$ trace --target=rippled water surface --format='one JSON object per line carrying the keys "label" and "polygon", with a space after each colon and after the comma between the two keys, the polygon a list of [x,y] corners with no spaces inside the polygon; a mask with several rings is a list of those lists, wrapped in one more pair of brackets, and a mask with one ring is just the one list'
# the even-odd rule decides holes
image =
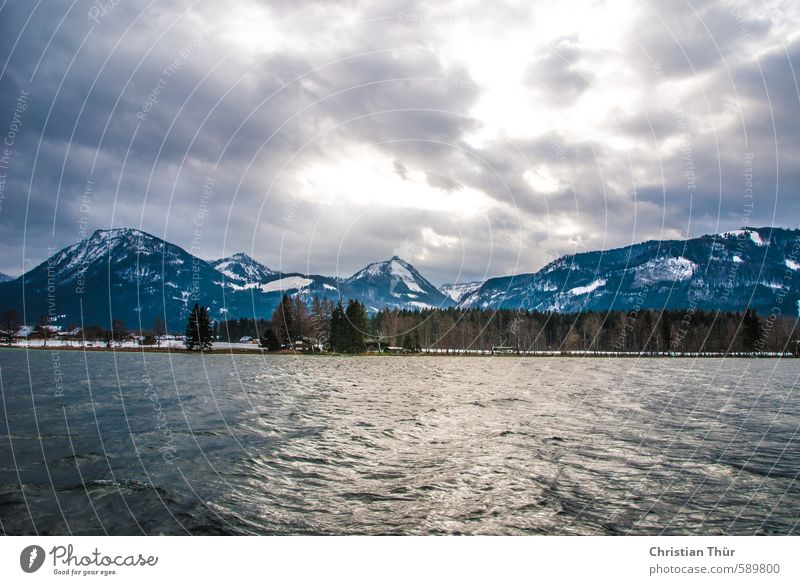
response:
{"label": "rippled water surface", "polygon": [[[450,534],[797,534],[800,509],[800,402],[797,391],[800,360],[378,357],[209,356],[0,349],[2,400],[0,419],[0,526],[5,533],[80,534]],[[64,386],[60,396],[56,384],[58,374]]]}

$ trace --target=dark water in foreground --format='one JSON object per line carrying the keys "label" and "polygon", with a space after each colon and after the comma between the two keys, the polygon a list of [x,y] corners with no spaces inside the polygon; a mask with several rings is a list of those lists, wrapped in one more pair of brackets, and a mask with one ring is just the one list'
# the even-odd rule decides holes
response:
{"label": "dark water in foreground", "polygon": [[[798,534],[800,510],[800,401],[797,390],[800,360],[365,357],[361,358],[223,355],[207,357],[163,354],[52,352],[0,349],[2,396],[0,424],[0,528],[8,534],[183,534],[431,534],[454,533],[509,534]],[[56,396],[54,366],[62,370],[64,396]]]}

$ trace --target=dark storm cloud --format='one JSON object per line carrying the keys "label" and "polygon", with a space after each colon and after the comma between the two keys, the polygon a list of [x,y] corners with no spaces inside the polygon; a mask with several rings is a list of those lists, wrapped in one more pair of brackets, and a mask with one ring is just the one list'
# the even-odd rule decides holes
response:
{"label": "dark storm cloud", "polygon": [[[7,133],[18,98],[28,91],[27,105],[11,156],[0,215],[2,271],[15,274],[47,258],[49,248],[71,244],[87,229],[135,225],[188,248],[205,184],[214,184],[199,253],[208,259],[243,250],[281,269],[348,275],[369,262],[404,254],[436,283],[533,270],[562,253],[738,226],[742,219],[742,165],[747,152],[753,154],[758,199],[753,222],[796,224],[800,218],[792,202],[797,190],[800,128],[793,66],[800,58],[797,42],[782,48],[782,35],[791,28],[786,15],[716,2],[638,4],[631,8],[625,35],[609,47],[596,47],[566,25],[563,34],[508,54],[507,38],[529,39],[528,27],[548,6],[372,2],[236,2],[222,9],[214,2],[122,2],[101,14],[91,1],[34,3],[13,0],[0,10],[0,62],[9,62],[0,79],[0,135]],[[366,203],[351,195],[361,175],[334,185],[308,186],[317,171],[352,163],[369,171],[385,159],[388,176],[453,201],[453,211],[411,207],[378,189]],[[530,104],[519,116],[542,120],[541,129],[525,135],[512,120],[499,129],[476,113],[499,71],[520,66],[518,94]],[[469,49],[494,30],[496,45],[486,45],[490,66],[482,69]],[[696,183],[690,188],[683,139],[689,140]],[[638,91],[619,104],[607,97],[617,89]],[[600,123],[592,117],[595,107],[609,113]],[[491,110],[502,114],[507,102],[501,98]],[[475,207],[474,193],[483,193],[485,202]]]}
{"label": "dark storm cloud", "polygon": [[745,40],[762,38],[769,31],[771,23],[767,20],[748,15],[748,11],[727,3],[710,0],[694,1],[688,3],[667,1],[642,3],[641,8],[643,15],[631,37],[631,56],[649,63],[660,63],[666,75],[672,77],[695,76],[712,67],[723,66],[730,53]]}

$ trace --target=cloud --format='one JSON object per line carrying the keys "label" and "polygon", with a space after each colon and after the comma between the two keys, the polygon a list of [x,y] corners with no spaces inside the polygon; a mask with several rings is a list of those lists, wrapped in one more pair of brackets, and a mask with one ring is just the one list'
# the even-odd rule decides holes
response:
{"label": "cloud", "polygon": [[73,243],[86,229],[137,226],[185,247],[192,241],[203,188],[211,182],[214,194],[203,222],[200,254],[210,259],[242,250],[282,270],[348,275],[370,262],[388,258],[399,250],[435,283],[535,270],[563,253],[735,228],[744,221],[744,160],[752,157],[755,206],[749,223],[797,225],[800,219],[794,196],[800,183],[800,135],[795,64],[800,60],[799,10],[792,2],[777,0],[754,6],[739,1],[665,2],[492,3],[491,7],[461,0],[441,3],[237,1],[220,9],[207,3],[126,1],[91,19],[92,2],[35,4],[11,0],[0,8],[0,95],[0,137],[10,130],[15,103],[25,91],[29,97],[10,154],[0,211],[0,271],[15,274],[47,258],[48,249]]}

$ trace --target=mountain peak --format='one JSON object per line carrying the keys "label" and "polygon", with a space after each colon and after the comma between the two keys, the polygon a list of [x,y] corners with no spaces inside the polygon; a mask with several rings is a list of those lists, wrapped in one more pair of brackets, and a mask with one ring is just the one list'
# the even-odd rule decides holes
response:
{"label": "mountain peak", "polygon": [[252,264],[259,264],[259,262],[245,252],[237,252],[232,255],[215,260],[211,261],[212,265],[215,264],[225,262],[238,262]]}
{"label": "mountain peak", "polygon": [[452,305],[452,301],[429,282],[408,262],[396,255],[385,261],[372,263],[360,270],[344,281],[346,285],[357,291],[364,297],[376,303],[385,306],[402,306],[406,305],[416,308],[423,308]]}
{"label": "mountain peak", "polygon": [[473,292],[479,289],[482,285],[484,281],[474,281],[472,282],[464,282],[443,284],[439,289],[442,293],[450,298],[457,303]]}
{"label": "mountain peak", "polygon": [[259,262],[244,252],[237,252],[230,256],[211,261],[210,264],[220,272],[229,280],[245,283],[259,283],[274,275],[275,271]]}
{"label": "mountain peak", "polygon": [[138,238],[157,239],[155,236],[135,228],[111,228],[109,229],[98,229],[93,232],[89,239],[94,240],[101,240],[125,238]]}

